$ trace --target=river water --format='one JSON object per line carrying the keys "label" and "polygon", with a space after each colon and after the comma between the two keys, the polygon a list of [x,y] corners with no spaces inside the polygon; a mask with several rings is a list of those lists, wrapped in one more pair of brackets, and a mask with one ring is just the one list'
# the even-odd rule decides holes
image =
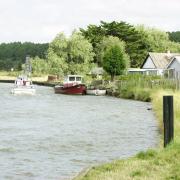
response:
{"label": "river water", "polygon": [[13,85],[11,84],[0,83],[0,165],[0,179],[25,180],[58,180],[71,178],[85,168],[97,164],[131,156],[143,150],[154,147],[159,143],[159,139],[158,130],[155,118],[152,112],[146,109],[152,105],[149,103],[120,99],[112,97],[77,96],[54,94],[53,89],[49,87],[36,86],[37,92],[36,96],[18,95],[14,95],[10,94],[10,90]]}

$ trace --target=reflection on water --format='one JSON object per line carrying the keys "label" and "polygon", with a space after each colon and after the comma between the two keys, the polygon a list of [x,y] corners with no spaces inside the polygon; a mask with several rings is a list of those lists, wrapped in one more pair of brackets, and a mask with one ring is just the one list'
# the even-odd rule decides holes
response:
{"label": "reflection on water", "polygon": [[0,109],[0,173],[0,179],[51,179],[65,179],[73,176],[88,166],[117,159],[131,156],[142,150],[155,146],[158,142],[158,135],[156,122],[152,112],[146,109],[151,105],[148,103],[119,99],[111,97],[81,96],[76,96],[53,94],[53,88],[37,86],[37,94],[34,96],[19,96],[11,95],[10,90],[13,84],[0,84],[0,100],[1,104]]}

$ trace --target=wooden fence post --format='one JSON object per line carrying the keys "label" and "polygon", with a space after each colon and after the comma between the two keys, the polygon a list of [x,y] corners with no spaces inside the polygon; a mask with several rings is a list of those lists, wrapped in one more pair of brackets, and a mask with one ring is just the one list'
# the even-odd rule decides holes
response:
{"label": "wooden fence post", "polygon": [[173,96],[163,96],[163,114],[164,130],[164,147],[166,147],[174,137],[174,118],[173,101]]}

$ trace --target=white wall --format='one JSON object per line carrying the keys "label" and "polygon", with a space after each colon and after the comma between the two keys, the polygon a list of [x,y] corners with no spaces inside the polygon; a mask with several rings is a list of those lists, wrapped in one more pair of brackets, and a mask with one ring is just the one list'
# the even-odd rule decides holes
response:
{"label": "white wall", "polygon": [[143,69],[154,69],[155,67],[155,66],[151,58],[149,57],[151,56],[149,56],[146,61],[142,68]]}
{"label": "white wall", "polygon": [[174,73],[174,78],[176,78],[180,79],[180,59],[178,58],[179,59],[174,59],[174,60],[170,65],[168,68],[169,69],[174,69],[175,70]]}
{"label": "white wall", "polygon": [[175,69],[176,72],[180,72],[180,63],[175,59],[168,68],[169,69]]}

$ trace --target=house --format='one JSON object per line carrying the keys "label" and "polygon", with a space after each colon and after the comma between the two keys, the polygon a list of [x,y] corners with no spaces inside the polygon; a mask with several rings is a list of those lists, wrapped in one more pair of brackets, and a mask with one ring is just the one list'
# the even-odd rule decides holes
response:
{"label": "house", "polygon": [[180,56],[174,56],[171,62],[167,65],[167,69],[169,70],[169,74],[170,74],[172,70],[172,76],[175,78],[180,79]]}
{"label": "house", "polygon": [[[178,56],[179,58],[180,54],[178,53],[170,53],[169,51],[166,53],[161,53],[149,52],[147,57],[145,59],[141,67],[141,69],[147,70],[146,71],[147,73],[145,74],[154,75],[162,75],[160,76],[164,75],[165,71],[167,71],[168,67],[170,70],[170,66],[169,66],[176,56]],[[175,65],[174,62],[173,64]]]}

